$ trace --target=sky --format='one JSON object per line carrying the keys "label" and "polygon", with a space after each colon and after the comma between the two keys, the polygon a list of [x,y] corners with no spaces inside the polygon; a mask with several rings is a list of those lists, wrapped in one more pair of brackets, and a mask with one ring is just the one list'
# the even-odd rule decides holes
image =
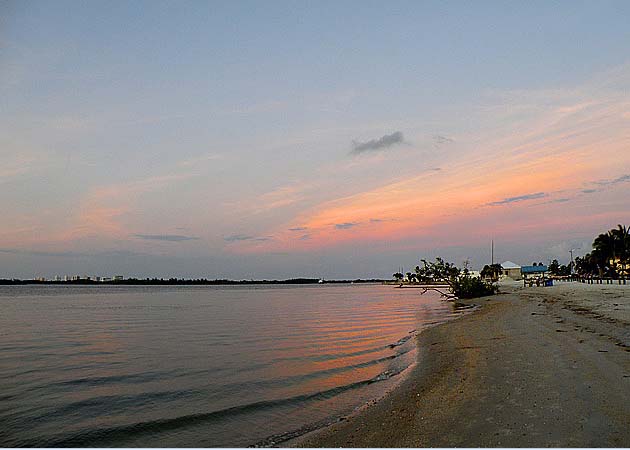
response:
{"label": "sky", "polygon": [[583,255],[596,235],[630,219],[630,1],[451,2],[447,1],[275,1],[180,2],[146,1],[124,2],[4,1],[0,7],[0,278],[69,275],[192,277],[254,279],[306,276],[332,278],[388,277],[400,267],[410,270],[422,258],[441,256],[458,264],[468,260],[477,270],[490,261],[490,241],[495,240],[495,260],[523,264],[555,258],[568,263],[570,248]]}

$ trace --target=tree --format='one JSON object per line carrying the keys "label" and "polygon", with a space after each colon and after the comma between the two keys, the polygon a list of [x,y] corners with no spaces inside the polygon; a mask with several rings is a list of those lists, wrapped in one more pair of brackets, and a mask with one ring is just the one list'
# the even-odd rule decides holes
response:
{"label": "tree", "polygon": [[400,282],[403,278],[404,277],[402,273],[398,272],[397,272],[393,274],[393,278],[398,282]]}
{"label": "tree", "polygon": [[501,265],[497,263],[489,265],[485,265],[480,273],[482,278],[487,279],[494,281],[498,281],[500,275],[503,269]]}
{"label": "tree", "polygon": [[560,275],[560,265],[557,259],[554,259],[549,265],[548,269],[551,275]]}
{"label": "tree", "polygon": [[558,275],[563,276],[567,276],[571,275],[571,263],[568,264],[570,265],[560,265],[558,271]]}
{"label": "tree", "polygon": [[617,228],[612,229],[604,233],[599,234],[593,242],[592,246],[593,250],[582,257],[575,260],[575,269],[578,274],[584,276],[594,275],[616,277],[623,274],[624,276],[628,276],[628,264],[630,264],[630,227],[618,224]]}
{"label": "tree", "polygon": [[462,270],[438,257],[433,263],[422,259],[422,267],[418,267],[419,276],[434,283],[440,283],[446,285],[446,292],[444,288],[434,287],[426,287],[423,292],[424,293],[430,290],[438,292],[442,296],[451,300],[457,298],[472,298],[496,294],[498,290],[496,285],[487,282],[477,277],[472,277],[466,267]]}
{"label": "tree", "polygon": [[445,283],[449,280],[458,275],[460,271],[454,264],[446,262],[438,256],[434,262],[429,262],[425,259],[421,259],[422,267],[418,266],[416,268],[416,274],[419,279],[426,282],[437,283]]}
{"label": "tree", "polygon": [[617,229],[611,230],[611,234],[613,235],[615,244],[616,252],[616,257],[618,257],[620,263],[625,264],[630,261],[630,227],[624,226],[619,223]]}

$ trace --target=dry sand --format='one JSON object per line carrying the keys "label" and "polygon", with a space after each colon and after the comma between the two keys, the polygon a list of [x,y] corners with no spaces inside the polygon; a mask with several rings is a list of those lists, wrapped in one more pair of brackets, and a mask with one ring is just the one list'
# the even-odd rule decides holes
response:
{"label": "dry sand", "polygon": [[504,294],[474,301],[482,308],[462,318],[427,330],[418,337],[419,362],[408,377],[392,392],[380,401],[333,425],[285,444],[294,446],[325,447],[630,447],[630,286],[563,283],[554,287],[524,288],[514,285],[501,287]]}

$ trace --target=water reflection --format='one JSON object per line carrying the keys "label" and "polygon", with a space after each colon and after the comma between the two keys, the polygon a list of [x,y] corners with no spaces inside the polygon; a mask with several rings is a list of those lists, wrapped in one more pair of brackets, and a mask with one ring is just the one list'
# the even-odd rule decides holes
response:
{"label": "water reflection", "polygon": [[403,339],[427,324],[453,317],[452,306],[432,296],[378,285],[324,286],[224,287],[20,287],[1,287],[0,292],[2,340],[0,344],[0,391],[2,395],[0,445],[161,446],[245,446],[272,435],[286,433],[345,412],[381,393],[388,382],[373,382],[399,372],[414,361],[414,339]]}

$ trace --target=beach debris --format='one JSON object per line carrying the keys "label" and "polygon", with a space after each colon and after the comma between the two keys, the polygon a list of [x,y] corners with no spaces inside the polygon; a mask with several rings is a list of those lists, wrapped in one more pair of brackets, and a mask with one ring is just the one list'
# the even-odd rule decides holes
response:
{"label": "beach debris", "polygon": [[409,340],[412,337],[411,334],[400,339],[394,343],[389,344],[388,347],[390,348],[394,348],[403,344]]}

